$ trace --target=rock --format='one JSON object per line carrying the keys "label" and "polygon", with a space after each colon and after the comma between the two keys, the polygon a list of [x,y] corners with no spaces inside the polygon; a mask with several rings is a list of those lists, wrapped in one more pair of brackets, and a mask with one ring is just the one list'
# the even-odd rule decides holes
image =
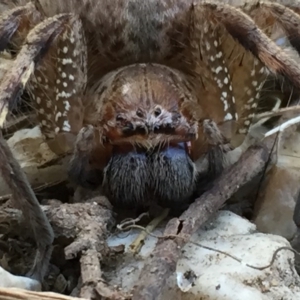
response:
{"label": "rock", "polygon": [[267,173],[262,183],[258,199],[255,204],[254,213],[254,221],[259,231],[266,233],[270,233],[280,235],[291,241],[295,235],[297,230],[297,227],[293,219],[296,202],[300,191],[300,155],[299,151],[300,139],[300,133],[295,131],[291,134],[288,132],[284,133],[280,140],[280,146],[276,163]]}
{"label": "rock", "polygon": [[279,236],[260,233],[256,231],[255,225],[246,220],[239,217],[230,212],[223,211],[218,214],[216,219],[210,223],[206,223],[204,228],[200,230],[193,236],[192,240],[206,246],[223,251],[241,260],[241,263],[224,254],[205,249],[190,243],[185,246],[183,250],[183,255],[178,263],[176,272],[178,285],[185,294],[182,300],[187,299],[192,300],[200,299],[204,300],[231,299],[239,300],[296,299],[300,298],[300,279],[293,266],[294,257],[294,253],[284,250],[279,252],[273,265],[269,268],[262,270],[256,270],[245,265],[248,264],[257,267],[262,267],[269,264],[275,250],[281,247],[290,247],[287,240]]}
{"label": "rock", "polygon": [[[69,158],[67,157],[60,159],[52,152],[43,138],[39,127],[37,126],[31,129],[23,129],[15,132],[14,134],[7,142],[13,154],[26,174],[31,186],[34,188],[42,186],[46,184],[50,185],[53,183],[63,181],[67,179],[67,166]],[[0,196],[11,194],[0,174]]]}
{"label": "rock", "polygon": [[19,288],[34,291],[41,291],[41,284],[37,281],[26,277],[18,276],[13,275],[5,270],[1,267],[0,268],[0,287],[5,288]]}
{"label": "rock", "polygon": [[265,233],[270,233],[282,236],[291,241],[296,233],[297,227],[293,219],[296,201],[300,188],[299,181],[300,183],[300,173],[298,169],[288,168],[284,166],[275,165],[269,172],[263,183],[260,195],[255,206],[255,213],[254,221],[259,231]]}
{"label": "rock", "polygon": [[[249,300],[259,300],[300,299],[300,279],[294,268],[294,254],[286,250],[280,251],[271,267],[261,271],[245,266],[249,264],[258,267],[269,265],[275,250],[281,247],[290,247],[289,242],[284,238],[274,235],[260,233],[256,231],[256,226],[247,220],[227,211],[220,211],[212,221],[208,222],[192,237],[192,241],[227,253],[241,260],[241,263],[222,253],[205,249],[192,243],[188,243],[182,250],[182,256],[178,262],[176,272],[168,281],[162,295],[158,300],[192,300],[196,299],[209,300]],[[142,250],[138,257],[133,257],[128,251],[128,246],[136,236],[137,230],[129,233],[111,237],[107,240],[110,246],[124,244],[126,254],[115,260],[111,265],[104,268],[104,276],[111,285],[119,285],[123,291],[128,292],[136,284],[145,259],[154,249],[156,238],[148,237]],[[162,235],[162,228],[155,230],[155,234]]]}

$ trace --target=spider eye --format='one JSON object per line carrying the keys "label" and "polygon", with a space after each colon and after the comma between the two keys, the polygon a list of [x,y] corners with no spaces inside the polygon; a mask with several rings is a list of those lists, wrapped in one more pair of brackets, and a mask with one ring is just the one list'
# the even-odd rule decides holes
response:
{"label": "spider eye", "polygon": [[136,115],[141,118],[144,116],[144,112],[143,114],[142,110],[138,109],[136,112]]}
{"label": "spider eye", "polygon": [[117,115],[116,117],[116,121],[120,122],[125,120],[121,115]]}
{"label": "spider eye", "polygon": [[161,113],[162,111],[160,107],[156,107],[158,108],[155,108],[154,113],[155,117],[158,117]]}

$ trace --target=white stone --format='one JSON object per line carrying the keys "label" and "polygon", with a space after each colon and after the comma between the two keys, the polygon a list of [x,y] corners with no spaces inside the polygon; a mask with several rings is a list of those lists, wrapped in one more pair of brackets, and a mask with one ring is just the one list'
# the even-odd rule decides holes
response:
{"label": "white stone", "polygon": [[280,144],[276,164],[267,173],[262,184],[260,193],[255,205],[255,214],[254,221],[258,228],[262,232],[280,235],[290,240],[292,240],[296,234],[297,228],[293,220],[296,201],[300,190],[300,153],[299,149],[300,141],[300,133],[297,131],[292,134],[291,133],[294,129],[290,126],[282,135],[281,133]]}
{"label": "white stone", "polygon": [[35,291],[41,291],[41,284],[37,281],[26,277],[13,275],[7,271],[0,267],[0,287],[3,288],[17,288]]}
{"label": "white stone", "polygon": [[[183,249],[184,255],[178,263],[177,268],[177,280],[183,277],[179,275],[189,271],[195,274],[194,286],[191,286],[189,282],[185,280],[178,280],[179,287],[186,292],[186,297],[182,298],[191,300],[195,299],[209,300],[226,299],[245,300],[260,299],[264,300],[271,299],[296,299],[300,296],[300,278],[296,275],[294,268],[289,266],[289,259],[293,260],[294,256],[291,252],[284,251],[279,254],[275,261],[273,266],[262,271],[249,268],[246,264],[261,267],[269,264],[273,254],[276,249],[283,246],[289,246],[288,241],[278,236],[257,233],[253,224],[242,218],[229,212],[224,211],[219,213],[217,219],[206,226],[206,230],[200,230],[193,236],[192,240],[197,240],[198,243],[226,252],[242,260],[242,263],[238,262],[231,258],[223,254],[204,249],[192,244],[187,244]],[[296,286],[290,289],[287,287],[292,283]]]}
{"label": "white stone", "polygon": [[[22,129],[15,132],[13,136],[8,139],[7,142],[14,156],[17,160],[25,173],[32,187],[35,188],[42,186],[46,184],[50,184],[59,181],[67,180],[67,166],[68,166],[70,157],[68,156],[61,161],[57,155],[50,149],[50,145],[46,143],[42,134],[39,126],[35,127],[30,129]],[[11,192],[0,174],[0,196],[6,195],[11,193]],[[63,145],[60,141],[59,145]]]}
{"label": "white stone", "polygon": [[[272,267],[262,271],[253,269],[245,265],[245,263],[260,267],[268,265],[275,250],[283,246],[289,246],[288,241],[282,237],[258,233],[254,224],[228,211],[221,211],[209,222],[192,237],[192,241],[226,252],[242,260],[242,264],[223,254],[205,249],[190,243],[184,247],[175,272],[168,280],[162,294],[157,300],[233,300],[268,300],[291,299],[300,299],[300,279],[289,261],[293,262],[294,256],[290,251],[283,251],[279,253]],[[139,231],[134,230],[129,233],[111,237],[107,240],[110,246],[125,244],[125,254],[118,263],[114,264],[111,271],[106,270],[104,276],[108,278],[111,285],[117,284],[125,291],[129,291],[137,282],[145,260],[153,251],[157,239],[148,236],[139,256],[134,257],[128,253],[128,247],[137,235]],[[192,281],[186,280],[184,275],[187,271],[195,275]],[[153,233],[161,235],[163,228],[159,228]]]}

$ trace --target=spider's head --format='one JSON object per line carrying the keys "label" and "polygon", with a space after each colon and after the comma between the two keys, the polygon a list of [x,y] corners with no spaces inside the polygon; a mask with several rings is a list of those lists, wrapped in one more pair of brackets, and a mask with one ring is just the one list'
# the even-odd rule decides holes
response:
{"label": "spider's head", "polygon": [[199,146],[205,148],[203,124],[208,122],[202,119],[205,115],[204,109],[199,103],[191,82],[186,76],[178,71],[156,64],[137,64],[125,67],[109,74],[103,79],[103,83],[100,87],[100,97],[95,103],[94,110],[90,114],[94,119],[88,121],[100,128],[103,139],[103,149],[94,151],[93,162],[99,159],[98,168],[93,164],[93,168],[103,172],[104,177],[95,172],[91,178],[80,176],[87,179],[87,183],[101,180],[104,192],[113,203],[119,203],[133,204],[141,201],[146,204],[155,198],[159,203],[168,206],[174,201],[178,203],[185,202],[192,196],[195,190],[197,176],[196,159],[193,155],[193,149]]}
{"label": "spider's head", "polygon": [[104,135],[109,142],[114,145],[124,145],[126,144],[137,145],[148,149],[163,144],[170,144],[187,143],[197,138],[198,123],[197,118],[201,113],[195,104],[196,99],[193,97],[188,85],[183,80],[179,73],[163,66],[152,64],[139,64],[127,67],[108,75],[107,79],[103,81],[108,85],[101,97],[100,102],[104,104],[101,109],[100,125],[104,130]]}

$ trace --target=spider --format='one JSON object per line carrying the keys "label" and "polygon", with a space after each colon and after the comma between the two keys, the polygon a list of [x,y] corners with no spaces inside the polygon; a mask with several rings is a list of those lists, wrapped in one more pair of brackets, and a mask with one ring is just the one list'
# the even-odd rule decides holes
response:
{"label": "spider", "polygon": [[[3,13],[0,17],[0,76],[0,125],[4,124],[7,115],[26,89],[35,107],[40,128],[50,148],[57,154],[72,152],[69,172],[71,180],[84,187],[92,189],[101,187],[101,191],[116,207],[148,207],[153,201],[164,207],[183,207],[191,202],[230,162],[229,156],[243,144],[260,103],[260,93],[267,77],[271,74],[283,76],[296,87],[300,88],[300,72],[297,65],[297,52],[300,51],[298,30],[300,5],[296,3],[282,4],[278,2],[248,1],[134,0],[75,0],[5,1],[0,2]],[[11,188],[25,215],[29,217],[39,252],[29,276],[42,281],[47,269],[53,238],[51,226],[42,212],[26,178],[2,138],[0,152],[0,166],[5,179]],[[273,38],[279,28],[283,32],[290,51],[276,45]]]}

